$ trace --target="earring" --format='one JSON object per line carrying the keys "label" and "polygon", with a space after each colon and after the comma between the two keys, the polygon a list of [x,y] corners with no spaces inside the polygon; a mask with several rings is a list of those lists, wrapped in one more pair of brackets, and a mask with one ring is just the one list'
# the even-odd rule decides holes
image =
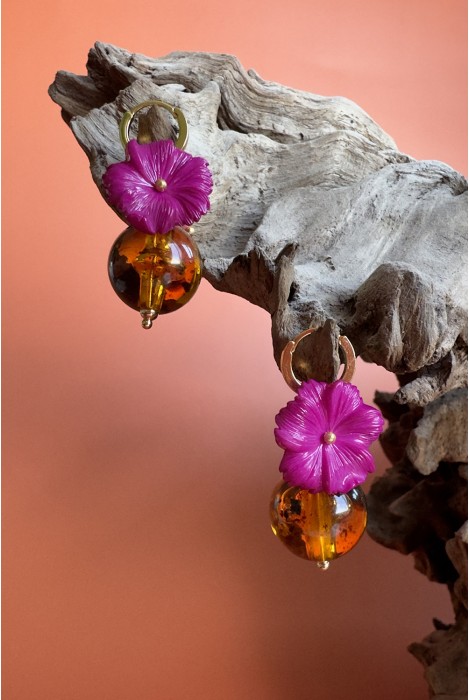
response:
{"label": "earring", "polygon": [[330,562],[351,550],[357,543],[365,530],[367,517],[365,497],[360,485],[375,468],[373,457],[367,449],[382,431],[384,422],[380,410],[364,404],[357,387],[350,383],[355,369],[355,353],[349,340],[344,336],[339,336],[339,346],[345,356],[344,371],[340,379],[331,383],[309,380],[301,383],[294,374],[292,366],[293,354],[301,340],[316,329],[307,329],[286,345],[282,353],[280,366],[284,379],[297,394],[276,416],[275,438],[278,445],[285,450],[279,469],[285,478],[275,489],[271,499],[270,512],[273,532],[294,554],[317,563],[320,569],[327,570]]}
{"label": "earring", "polygon": [[[184,151],[188,137],[187,123],[181,109],[158,100],[149,100],[139,104],[124,114],[120,124],[120,137],[126,153],[126,160],[109,166],[102,178],[108,201],[122,216],[130,228],[118,237],[110,252],[108,270],[112,287],[122,301],[140,313],[143,327],[149,329],[158,315],[177,310],[191,299],[200,283],[202,264],[197,246],[190,236],[192,224],[210,209],[209,196],[212,190],[212,177],[207,163],[202,157],[194,157]],[[169,111],[177,121],[179,131],[176,141],[164,140],[142,143],[129,138],[130,124],[139,110],[153,106],[159,106]]]}

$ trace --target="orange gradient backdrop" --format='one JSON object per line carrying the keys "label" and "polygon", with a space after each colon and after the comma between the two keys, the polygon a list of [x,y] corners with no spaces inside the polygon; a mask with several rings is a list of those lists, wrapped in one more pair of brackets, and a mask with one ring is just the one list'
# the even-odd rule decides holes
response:
{"label": "orange gradient backdrop", "polygon": [[[358,548],[324,574],[288,553],[270,533],[266,510],[281,453],[272,440],[273,416],[291,395],[272,360],[269,316],[236,297],[215,293],[206,282],[188,307],[158,321],[152,333],[140,330],[138,317],[116,299],[106,280],[107,251],[123,225],[101,199],[90,177],[87,162],[46,91],[58,68],[84,74],[87,51],[97,39],[156,57],[177,49],[232,53],[263,77],[318,94],[341,94],[359,103],[412,157],[442,160],[465,172],[465,2],[436,0],[317,0],[159,3],[111,1],[5,0],[3,7],[3,99],[4,547],[4,700],[214,700],[347,699],[422,700],[427,696],[420,666],[404,648],[430,631],[432,616],[452,621],[447,592],[414,571],[412,560],[382,548],[366,537]],[[396,380],[379,369],[361,365],[357,382],[370,402],[375,388],[392,390]]]}

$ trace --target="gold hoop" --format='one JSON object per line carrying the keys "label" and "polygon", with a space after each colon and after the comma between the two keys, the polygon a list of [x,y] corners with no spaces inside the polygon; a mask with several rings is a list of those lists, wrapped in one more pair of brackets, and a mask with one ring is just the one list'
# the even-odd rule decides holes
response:
{"label": "gold hoop", "polygon": [[125,112],[121,120],[119,128],[120,138],[125,150],[129,141],[129,133],[130,125],[137,112],[147,107],[158,106],[165,109],[171,113],[178,123],[179,133],[175,143],[176,147],[183,150],[187,144],[188,138],[188,129],[186,120],[182,110],[163,101],[157,100],[148,100],[137,105],[129,111]]}
{"label": "gold hoop", "polygon": [[[302,332],[294,339],[289,341],[284,348],[281,355],[280,364],[280,368],[283,376],[289,387],[296,391],[302,382],[298,380],[293,371],[292,363],[295,350],[302,339],[316,331],[316,328],[311,328]],[[346,336],[339,336],[339,346],[343,352],[345,361],[344,366],[344,370],[340,378],[341,381],[350,382],[353,376],[355,370],[356,356],[352,344]]]}

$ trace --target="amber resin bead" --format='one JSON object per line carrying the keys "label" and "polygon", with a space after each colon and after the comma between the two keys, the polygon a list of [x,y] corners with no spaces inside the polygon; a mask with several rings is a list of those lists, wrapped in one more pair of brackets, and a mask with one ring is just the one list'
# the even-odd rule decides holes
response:
{"label": "amber resin bead", "polygon": [[109,275],[113,289],[123,302],[132,308],[139,311],[142,317],[142,325],[149,329],[157,315],[175,311],[187,303],[195,293],[200,282],[202,266],[198,248],[185,229],[178,227],[165,234],[149,234],[130,228],[117,238],[110,252],[108,267]]}
{"label": "amber resin bead", "polygon": [[270,512],[273,532],[293,553],[305,559],[316,561],[320,568],[326,569],[331,561],[350,551],[358,542],[366,528],[367,514],[365,497],[361,487],[356,487],[344,494],[314,493],[308,490],[293,486],[283,480],[275,489],[271,499]]}

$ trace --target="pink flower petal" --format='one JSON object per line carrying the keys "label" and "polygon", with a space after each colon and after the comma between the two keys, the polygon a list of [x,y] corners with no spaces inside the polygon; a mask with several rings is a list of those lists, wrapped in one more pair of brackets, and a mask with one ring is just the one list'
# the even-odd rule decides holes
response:
{"label": "pink flower petal", "polygon": [[160,160],[165,152],[164,144],[167,142],[159,142],[161,143],[156,154],[153,147],[156,142],[144,144],[139,144],[137,140],[130,140],[127,146],[128,159],[127,163],[145,182],[151,186],[157,179],[163,177],[161,170]]}
{"label": "pink flower petal", "polygon": [[314,380],[309,380],[301,384],[298,389],[297,395],[319,418],[320,414],[326,420],[325,406],[323,398],[328,386],[327,382],[317,382]]}
{"label": "pink flower petal", "polygon": [[352,450],[336,443],[325,447],[323,454],[324,490],[328,493],[344,493],[365,481],[368,473],[373,472],[375,468],[374,461],[370,453],[366,450]]}
{"label": "pink flower petal", "polygon": [[156,201],[154,197],[150,197],[145,209],[142,209],[142,222],[143,230],[151,230],[159,232],[163,232],[166,227],[167,222],[175,220],[181,221],[181,225],[189,225],[193,220],[188,221],[182,206],[178,201],[169,194],[165,192]]}
{"label": "pink flower petal", "polygon": [[330,428],[334,432],[337,425],[346,417],[360,408],[363,404],[358,388],[350,383],[341,381],[338,381],[328,384],[323,397],[325,409],[329,420]]}
{"label": "pink flower petal", "polygon": [[335,433],[340,440],[352,441],[358,445],[368,446],[378,438],[383,429],[384,424],[384,420],[380,411],[374,407],[368,406],[362,403],[362,407],[338,422],[335,427]]}
{"label": "pink flower petal", "polygon": [[103,182],[108,192],[112,191],[112,204],[117,207],[121,201],[128,197],[129,191],[135,191],[138,196],[144,191],[151,192],[152,188],[144,178],[128,163],[119,163],[110,166],[103,177]]}
{"label": "pink flower petal", "polygon": [[315,449],[321,444],[322,436],[325,431],[324,427],[319,421],[317,425],[312,424],[311,417],[307,407],[296,397],[293,401],[289,402],[285,407],[280,410],[275,419],[278,427],[274,432],[277,443],[280,447],[294,451],[302,451],[310,449]]}
{"label": "pink flower petal", "polygon": [[297,453],[286,451],[280,463],[280,470],[283,474],[285,480],[291,484],[299,487],[310,489],[316,492],[323,490],[322,485],[322,480],[323,476],[322,469],[322,447],[319,447],[315,450],[308,452]]}

